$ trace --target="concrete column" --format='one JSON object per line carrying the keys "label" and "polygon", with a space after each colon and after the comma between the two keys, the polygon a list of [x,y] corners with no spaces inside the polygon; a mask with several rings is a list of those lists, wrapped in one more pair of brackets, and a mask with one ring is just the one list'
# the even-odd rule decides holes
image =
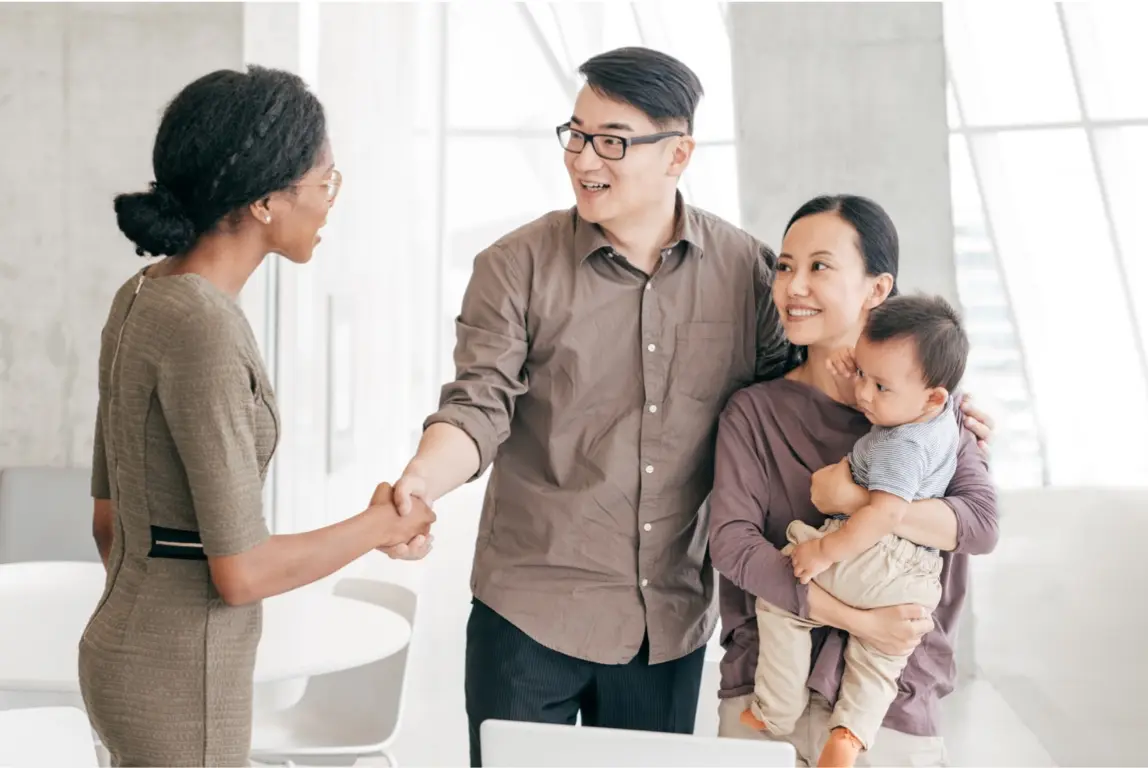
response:
{"label": "concrete column", "polygon": [[115,289],[143,264],[116,226],[111,200],[116,193],[144,189],[152,178],[151,149],[162,108],[183,85],[210,70],[242,65],[242,16],[238,4],[0,3],[0,194],[0,409],[0,467],[22,465],[79,466],[89,465],[97,398],[97,366],[101,331]]}
{"label": "concrete column", "polygon": [[902,240],[900,285],[957,299],[953,252],[941,4],[932,3],[730,3],[729,8],[741,201],[745,228],[777,247],[788,217],[805,201],[819,194],[849,192],[870,196],[884,206],[896,223]]}

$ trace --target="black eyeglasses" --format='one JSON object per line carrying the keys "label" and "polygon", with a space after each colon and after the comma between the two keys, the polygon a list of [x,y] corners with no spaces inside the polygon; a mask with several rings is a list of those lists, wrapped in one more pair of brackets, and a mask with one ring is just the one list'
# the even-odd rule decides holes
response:
{"label": "black eyeglasses", "polygon": [[579,155],[588,143],[592,144],[594,150],[602,159],[617,160],[623,159],[629,146],[657,143],[667,138],[685,136],[685,132],[677,131],[663,132],[641,136],[629,137],[607,134],[591,134],[573,128],[569,122],[556,127],[557,135],[560,143],[566,151]]}

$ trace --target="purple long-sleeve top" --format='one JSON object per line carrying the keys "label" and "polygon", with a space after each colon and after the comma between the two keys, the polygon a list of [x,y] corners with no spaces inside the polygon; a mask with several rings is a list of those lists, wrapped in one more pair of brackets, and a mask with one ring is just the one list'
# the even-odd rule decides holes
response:
{"label": "purple long-sleeve top", "polygon": [[[720,695],[723,699],[752,692],[759,643],[754,606],[756,596],[803,617],[809,617],[808,588],[795,579],[790,559],[779,552],[786,544],[786,527],[795,519],[819,528],[825,519],[810,502],[811,478],[814,471],[841,460],[872,426],[861,413],[800,382],[782,379],[750,386],[732,396],[721,417],[717,441],[714,489],[711,496],[710,553],[720,577],[719,590],[723,648]],[[956,551],[943,553],[942,598],[934,614],[935,629],[923,637],[900,678],[898,695],[883,725],[907,734],[937,736],[939,700],[952,690],[955,677],[954,648],[959,617],[968,589],[970,555],[988,553],[995,547],[998,535],[996,497],[985,457],[970,432],[963,429],[957,468],[944,500],[954,511],[957,524]],[[843,673],[846,633],[835,628],[815,629],[809,688],[834,703]]]}

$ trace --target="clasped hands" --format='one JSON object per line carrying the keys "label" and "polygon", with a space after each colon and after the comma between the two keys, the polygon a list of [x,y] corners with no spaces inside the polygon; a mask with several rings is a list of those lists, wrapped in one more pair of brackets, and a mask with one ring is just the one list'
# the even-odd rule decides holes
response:
{"label": "clasped hands", "polygon": [[425,481],[411,473],[405,473],[393,486],[387,482],[379,483],[370,501],[370,507],[378,510],[384,517],[386,533],[378,549],[394,559],[417,560],[426,556],[432,548],[434,536],[430,533],[431,525],[438,519],[432,508],[433,499],[429,498]]}

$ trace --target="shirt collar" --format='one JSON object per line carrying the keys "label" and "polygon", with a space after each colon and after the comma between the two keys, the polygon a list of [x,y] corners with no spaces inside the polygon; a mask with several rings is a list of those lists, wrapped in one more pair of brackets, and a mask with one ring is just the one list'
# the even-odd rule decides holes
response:
{"label": "shirt collar", "polygon": [[[700,231],[697,221],[698,212],[684,202],[682,194],[679,190],[676,194],[675,215],[675,232],[671,241],[662,249],[667,251],[675,248],[684,241],[689,247],[686,252],[692,251],[700,257],[702,253]],[[574,220],[574,240],[575,254],[580,264],[596,253],[613,248],[599,225],[580,219],[576,207],[571,210]]]}

